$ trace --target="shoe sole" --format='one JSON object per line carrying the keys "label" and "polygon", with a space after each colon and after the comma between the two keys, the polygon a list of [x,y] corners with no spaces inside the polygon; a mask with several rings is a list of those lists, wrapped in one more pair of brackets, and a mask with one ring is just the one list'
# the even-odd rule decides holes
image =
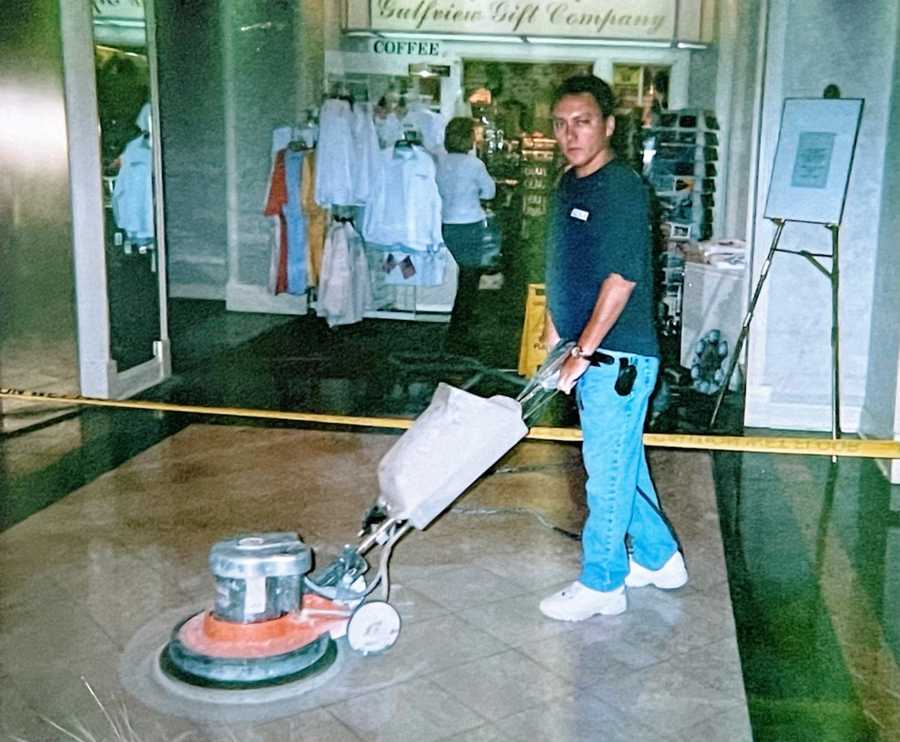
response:
{"label": "shoe sole", "polygon": [[670,580],[659,580],[635,578],[630,581],[626,578],[625,583],[626,587],[633,588],[638,588],[651,585],[659,589],[670,590],[677,589],[684,586],[688,581],[688,576],[686,575]]}
{"label": "shoe sole", "polygon": [[567,622],[578,622],[586,620],[596,615],[611,616],[619,615],[627,611],[627,599],[623,596],[623,600],[619,602],[607,609],[597,611],[584,615],[561,614],[557,615],[540,608],[542,614],[546,617],[556,620]]}

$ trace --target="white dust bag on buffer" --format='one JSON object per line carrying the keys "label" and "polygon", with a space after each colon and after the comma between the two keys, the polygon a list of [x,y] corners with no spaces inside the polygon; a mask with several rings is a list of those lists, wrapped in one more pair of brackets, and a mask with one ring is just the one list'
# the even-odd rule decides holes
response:
{"label": "white dust bag on buffer", "polygon": [[407,520],[416,528],[423,529],[489,468],[526,435],[528,429],[522,419],[521,406],[515,399],[499,395],[486,399],[441,382],[427,408],[381,460],[378,469],[380,492],[378,503],[391,518]]}

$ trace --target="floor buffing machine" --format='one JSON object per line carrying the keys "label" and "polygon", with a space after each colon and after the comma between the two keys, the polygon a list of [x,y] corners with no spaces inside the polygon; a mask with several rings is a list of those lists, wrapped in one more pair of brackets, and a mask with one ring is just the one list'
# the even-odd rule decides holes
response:
{"label": "floor buffing machine", "polygon": [[[572,345],[556,348],[517,398],[498,396],[485,399],[443,383],[439,385],[428,408],[398,440],[378,464],[380,494],[365,517],[357,546],[347,546],[323,572],[311,577],[313,551],[293,533],[262,533],[245,535],[216,543],[208,556],[216,591],[213,607],[189,617],[177,625],[158,657],[158,667],[169,680],[203,688],[241,690],[280,686],[315,677],[329,668],[337,658],[337,640],[345,637],[352,650],[366,654],[386,651],[398,640],[401,618],[389,602],[389,558],[394,545],[412,528],[423,530],[482,474],[528,433],[527,424],[555,393],[559,370]],[[368,564],[364,555],[380,548],[377,571],[367,580]]]}

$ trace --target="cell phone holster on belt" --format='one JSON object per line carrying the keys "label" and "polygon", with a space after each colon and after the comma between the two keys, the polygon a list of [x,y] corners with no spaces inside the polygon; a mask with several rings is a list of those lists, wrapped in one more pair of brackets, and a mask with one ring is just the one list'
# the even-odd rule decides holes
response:
{"label": "cell phone holster on belt", "polygon": [[616,392],[621,396],[626,396],[631,393],[637,374],[637,367],[626,358],[619,358],[619,370],[614,387]]}

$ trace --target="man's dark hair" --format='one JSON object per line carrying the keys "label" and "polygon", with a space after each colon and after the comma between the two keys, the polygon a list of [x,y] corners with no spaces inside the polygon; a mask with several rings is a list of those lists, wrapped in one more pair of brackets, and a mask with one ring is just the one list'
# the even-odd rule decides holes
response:
{"label": "man's dark hair", "polygon": [[445,133],[445,147],[449,153],[466,153],[472,148],[474,140],[474,123],[471,118],[463,117],[452,118],[447,125]]}
{"label": "man's dark hair", "polygon": [[590,75],[580,75],[567,78],[554,92],[551,105],[551,111],[564,96],[572,95],[589,94],[594,98],[603,116],[607,117],[613,114],[615,107],[615,96],[609,85],[600,78]]}

